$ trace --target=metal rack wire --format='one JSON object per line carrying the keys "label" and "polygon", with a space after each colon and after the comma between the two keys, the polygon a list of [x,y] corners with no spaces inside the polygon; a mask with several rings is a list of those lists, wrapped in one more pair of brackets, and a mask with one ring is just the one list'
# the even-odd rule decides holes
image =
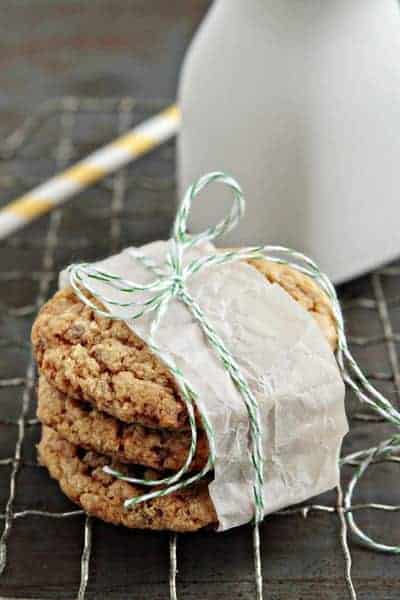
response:
{"label": "metal rack wire", "polygon": [[[18,130],[8,138],[0,149],[0,190],[5,198],[17,188],[28,189],[43,177],[9,168],[24,158],[25,149],[51,119],[55,119],[57,139],[54,143],[54,132],[49,144],[53,172],[62,169],[84,152],[75,141],[78,120],[85,114],[107,116],[113,123],[113,131],[109,130],[110,137],[129,129],[134,123],[165,105],[163,101],[137,102],[131,98],[98,100],[90,99],[65,98],[47,103]],[[161,175],[138,167],[126,167],[100,184],[106,199],[94,212],[89,203],[85,208],[90,214],[91,223],[101,223],[105,234],[100,241],[96,240],[95,258],[108,253],[114,253],[129,242],[135,243],[135,239],[126,239],[131,233],[123,227],[125,219],[142,214],[151,223],[143,235],[149,238],[153,235],[151,225],[153,217],[159,218],[167,234],[173,216],[174,208],[173,148],[170,144],[156,152],[164,162]],[[84,235],[68,230],[68,235],[60,236],[64,216],[69,211],[79,210],[84,200],[78,198],[70,207],[62,207],[24,233],[15,235],[1,245],[0,251],[11,255],[20,248],[41,254],[41,262],[36,269],[0,269],[0,285],[31,280],[37,287],[37,295],[26,304],[13,305],[1,300],[1,319],[16,323],[22,320],[30,323],[37,310],[53,291],[59,266],[58,250],[62,245],[65,264],[79,253],[81,255],[92,249],[92,242]],[[39,427],[37,420],[31,417],[36,375],[33,359],[30,355],[26,362],[24,376],[3,376],[0,380],[0,390],[19,389],[22,400],[17,418],[0,420],[1,425],[8,428],[16,428],[16,440],[13,455],[0,457],[0,469],[9,469],[8,493],[4,511],[0,516],[3,526],[0,542],[0,574],[6,577],[7,549],[16,522],[35,516],[48,520],[82,518],[82,511],[55,512],[30,508],[16,511],[15,504],[19,475],[24,461],[23,448],[28,429]],[[396,399],[400,401],[400,367],[396,345],[400,340],[400,334],[396,334],[391,320],[389,307],[400,306],[400,295],[387,300],[383,283],[386,278],[400,278],[400,267],[394,265],[370,274],[372,297],[359,295],[347,302],[344,309],[360,308],[380,316],[381,334],[354,336],[351,341],[355,348],[367,348],[383,342],[386,346],[390,370],[368,373],[377,382],[393,382]],[[344,560],[344,576],[350,598],[356,598],[356,592],[351,577],[351,556],[347,540],[347,531],[341,493],[339,489],[336,505],[314,505],[281,511],[282,516],[299,515],[305,518],[311,511],[316,510],[338,515],[340,527],[340,537]],[[86,516],[83,521],[79,590],[68,590],[79,600],[85,599],[90,575],[90,563],[93,550],[92,519]],[[171,599],[177,599],[177,552],[178,536],[171,535],[169,545],[169,594]],[[132,190],[146,190],[152,193],[168,195],[168,201],[158,200],[153,207],[128,204],[126,199],[132,195]],[[29,343],[27,336],[2,337],[0,349],[14,347],[26,353]],[[254,586],[254,595],[261,599],[263,583]],[[372,419],[369,414],[357,413],[354,418]],[[87,212],[82,217],[89,218]]]}

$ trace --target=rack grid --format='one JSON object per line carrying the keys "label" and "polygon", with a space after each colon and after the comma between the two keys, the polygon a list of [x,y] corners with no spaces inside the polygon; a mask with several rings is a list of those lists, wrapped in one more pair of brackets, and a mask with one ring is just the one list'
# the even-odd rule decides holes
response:
{"label": "rack grid", "polygon": [[[210,597],[257,597],[254,558],[247,558],[252,547],[250,527],[218,535],[210,533],[182,536],[129,531],[101,524],[74,508],[36,462],[35,447],[41,431],[35,416],[36,369],[29,348],[29,331],[37,310],[56,289],[58,270],[76,259],[93,260],[115,252],[128,244],[136,245],[168,236],[175,210],[174,143],[170,142],[142,160],[121,170],[37,222],[0,244],[0,309],[0,528],[0,598],[44,599],[49,598],[146,598],[178,597],[201,598],[210,590]],[[396,598],[394,557],[387,557],[386,580],[366,578],[372,555],[348,542],[340,489],[337,496],[328,493],[309,506],[294,507],[266,520],[261,527],[263,586],[266,598],[320,598],[322,593],[306,596],[313,584],[327,590],[326,598],[380,598],[373,589],[389,591],[385,598]],[[3,204],[169,104],[162,100],[138,101],[132,98],[82,99],[69,97],[46,103],[0,146],[0,189]],[[341,288],[346,319],[354,353],[371,378],[398,405],[400,398],[400,367],[397,347],[400,340],[400,265],[393,263]],[[346,451],[372,445],[376,431],[388,426],[374,420],[349,394],[347,402],[351,433],[345,443]],[[388,467],[385,477],[391,499],[396,499],[395,484],[397,474]],[[360,496],[360,502],[369,501],[383,481],[377,479]],[[351,553],[364,566],[350,579]],[[291,552],[304,552],[304,575]],[[336,518],[327,529],[321,520],[329,513]],[[315,564],[325,547],[327,559],[316,569]],[[393,521],[377,529],[389,535]],[[269,539],[273,541],[275,555],[268,552]],[[300,535],[308,544],[295,546]],[[306,529],[299,524],[300,517],[308,520]],[[288,525],[275,525],[284,516]],[[228,552],[233,564],[229,566],[225,557]],[[69,523],[67,529],[54,523]],[[308,549],[317,543],[317,552]]]}

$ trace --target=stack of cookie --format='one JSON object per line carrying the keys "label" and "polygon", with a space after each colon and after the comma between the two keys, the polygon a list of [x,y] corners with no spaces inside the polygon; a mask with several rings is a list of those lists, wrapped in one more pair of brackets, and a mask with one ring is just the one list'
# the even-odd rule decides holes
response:
{"label": "stack of cookie", "polygon": [[[131,331],[125,323],[101,317],[78,299],[70,287],[57,293],[40,311],[32,330],[32,342],[40,373],[38,388],[38,417],[43,425],[42,438],[38,448],[40,461],[58,482],[65,494],[88,513],[109,522],[135,528],[166,529],[177,531],[191,531],[216,524],[217,519],[206,481],[170,495],[153,499],[126,510],[123,505],[125,500],[145,493],[148,489],[119,480],[104,472],[103,467],[107,465],[133,476],[156,479],[178,470],[184,464],[190,445],[190,436],[185,409],[173,378],[164,365],[150,351],[144,342]],[[316,319],[332,348],[336,346],[336,329],[328,300],[314,282],[287,266],[276,265],[265,260],[248,261],[271,282],[278,283]],[[208,457],[208,447],[206,435],[200,429],[196,455],[190,469],[195,472],[204,466]]]}

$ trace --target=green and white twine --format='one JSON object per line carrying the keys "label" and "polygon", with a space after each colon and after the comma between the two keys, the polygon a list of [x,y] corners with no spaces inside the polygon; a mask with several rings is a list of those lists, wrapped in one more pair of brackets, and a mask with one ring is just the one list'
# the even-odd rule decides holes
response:
{"label": "green and white twine", "polygon": [[[350,352],[345,333],[342,313],[334,286],[329,279],[310,258],[299,252],[280,246],[261,246],[225,251],[195,259],[184,265],[185,251],[205,241],[209,242],[234,228],[244,213],[245,204],[241,188],[233,178],[221,172],[212,172],[202,177],[187,190],[177,214],[166,262],[161,267],[137,250],[129,250],[132,258],[141,262],[156,278],[149,284],[136,283],[86,263],[71,265],[69,269],[70,282],[80,300],[90,307],[98,314],[113,319],[121,319],[112,310],[112,306],[133,310],[127,319],[135,320],[148,313],[154,314],[150,328],[149,347],[166,365],[174,375],[187,411],[191,434],[191,444],[185,463],[179,471],[163,479],[149,480],[133,478],[105,466],[105,471],[122,480],[158,489],[124,501],[128,508],[150,499],[167,495],[191,485],[200,480],[213,469],[215,458],[214,431],[205,414],[200,413],[203,427],[207,435],[210,450],[207,464],[198,474],[187,475],[196,451],[197,433],[195,416],[196,394],[182,372],[155,341],[158,325],[167,312],[169,302],[174,298],[182,302],[195,319],[240,393],[248,413],[250,428],[250,450],[254,473],[253,491],[254,497],[254,518],[257,525],[264,517],[263,487],[264,483],[264,464],[259,409],[255,398],[234,357],[208,321],[204,313],[187,289],[186,282],[191,275],[210,266],[252,259],[265,258],[273,262],[290,266],[315,280],[329,298],[336,322],[338,335],[337,361],[344,381],[359,399],[386,421],[396,427],[400,428],[400,414],[387,398],[370,384]],[[339,464],[356,466],[356,470],[344,495],[344,512],[353,535],[364,545],[382,552],[400,553],[400,546],[390,546],[377,542],[364,533],[355,522],[352,512],[352,500],[355,488],[371,463],[395,460],[400,449],[400,432],[377,446],[342,458]],[[187,224],[192,202],[204,187],[214,182],[222,183],[230,189],[233,195],[233,203],[228,215],[219,223],[198,234],[188,234]],[[103,282],[112,288],[126,294],[127,302],[118,302],[99,293],[89,284],[91,279]],[[108,304],[111,309],[101,309],[87,296],[86,291],[103,304]],[[375,504],[370,507],[390,511],[400,508]],[[135,300],[135,295],[144,292],[151,294],[146,300]],[[258,531],[256,527],[255,543],[259,544]]]}

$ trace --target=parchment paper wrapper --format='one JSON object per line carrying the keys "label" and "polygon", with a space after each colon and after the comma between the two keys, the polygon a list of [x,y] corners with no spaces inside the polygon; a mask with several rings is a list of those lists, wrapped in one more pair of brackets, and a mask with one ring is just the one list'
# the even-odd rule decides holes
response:
{"label": "parchment paper wrapper", "polygon": [[[333,353],[314,319],[279,286],[269,284],[263,276],[247,264],[240,262],[206,268],[187,279],[187,287],[234,356],[253,391],[260,407],[265,467],[264,501],[266,514],[302,501],[336,486],[339,480],[338,460],[342,439],[348,429],[344,408],[344,386]],[[187,308],[175,298],[170,304],[157,332],[156,341],[181,369],[198,395],[199,409],[207,415],[215,431],[216,457],[214,479],[208,488],[219,519],[219,530],[225,530],[252,520],[254,513],[253,483],[254,474],[249,451],[249,427],[247,411],[240,395]],[[95,265],[139,283],[153,282],[154,276],[132,257],[130,248]],[[130,322],[127,309],[108,307],[118,313],[132,330],[147,342],[152,314]],[[156,242],[140,248],[141,252],[163,265],[169,242]],[[110,298],[125,301],[127,296],[92,279],[92,287]],[[217,252],[213,244],[206,243],[186,252],[185,260]],[[60,286],[69,283],[65,271],[60,278]]]}

